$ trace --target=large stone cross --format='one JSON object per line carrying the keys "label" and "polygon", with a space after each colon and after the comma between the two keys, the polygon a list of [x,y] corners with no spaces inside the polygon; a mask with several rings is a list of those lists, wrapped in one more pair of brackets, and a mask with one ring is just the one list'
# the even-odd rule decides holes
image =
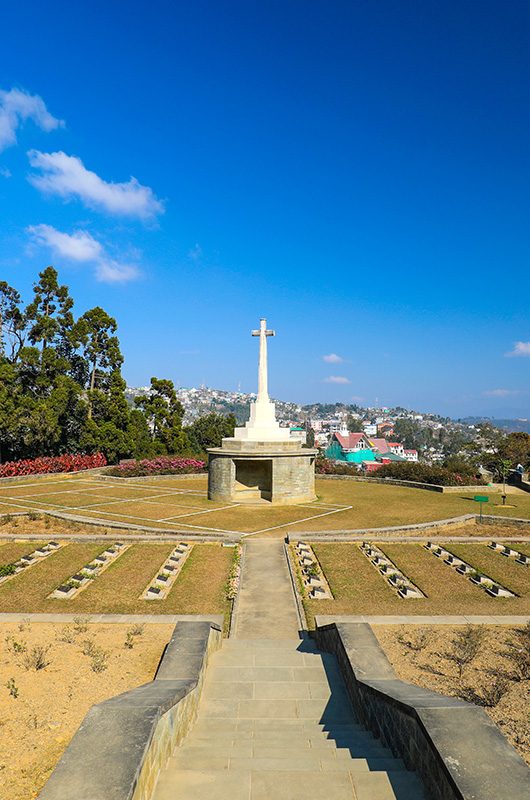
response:
{"label": "large stone cross", "polygon": [[267,337],[271,336],[275,336],[275,331],[266,329],[266,319],[262,318],[260,321],[260,330],[252,330],[252,336],[260,337],[259,361],[258,378],[258,389],[257,402],[269,402],[268,389],[267,351]]}

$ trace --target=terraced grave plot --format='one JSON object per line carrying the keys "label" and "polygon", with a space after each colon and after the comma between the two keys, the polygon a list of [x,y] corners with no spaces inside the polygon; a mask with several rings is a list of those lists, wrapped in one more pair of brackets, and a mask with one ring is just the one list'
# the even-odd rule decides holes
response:
{"label": "terraced grave plot", "polygon": [[425,596],[418,587],[375,545],[370,542],[363,542],[360,549],[379,573],[397,593],[401,599],[417,599]]}
{"label": "terraced grave plot", "polygon": [[87,563],[106,548],[100,544],[88,543],[73,543],[64,545],[50,557],[40,561],[30,568],[18,574],[6,583],[0,585],[0,612],[60,611],[65,609],[61,600],[51,600],[46,597],[58,586],[64,583],[73,574],[77,572]]}
{"label": "terraced grave plot", "polygon": [[307,542],[299,541],[290,548],[291,556],[294,560],[295,565],[303,590],[309,598],[315,600],[332,599],[332,593],[324,573],[312,548]]}
{"label": "terraced grave plot", "polygon": [[457,556],[465,560],[478,570],[487,574],[495,581],[505,586],[511,591],[518,595],[522,600],[526,598],[528,610],[530,614],[530,578],[528,570],[517,564],[511,559],[499,557],[484,544],[464,544],[452,543],[447,547]]}
{"label": "terraced grave plot", "polygon": [[489,546],[494,552],[498,552],[502,556],[514,559],[516,563],[526,566],[530,565],[530,557],[521,552],[516,545],[508,544],[505,545],[501,543],[492,541]]}
{"label": "terraced grave plot", "polygon": [[[412,615],[463,614],[490,615],[517,614],[530,614],[530,587],[526,571],[517,564],[508,564],[510,575],[493,570],[492,559],[501,560],[501,568],[507,561],[490,552],[484,544],[464,545],[445,545],[466,560],[519,595],[512,598],[494,598],[429,553],[418,543],[377,543],[378,547],[426,596],[406,604],[394,593],[361,552],[357,543],[321,543],[312,542],[312,546],[326,576],[335,600],[303,601],[308,619],[314,625],[314,614]],[[484,565],[476,556],[475,548],[485,558]],[[470,553],[463,548],[474,548]],[[517,570],[517,579],[511,574]]]}
{"label": "terraced grave plot", "polygon": [[491,576],[483,573],[467,562],[440,545],[429,542],[424,545],[426,550],[436,557],[440,559],[449,567],[455,569],[457,573],[468,579],[473,583],[483,589],[492,597],[515,597],[514,593],[501,584],[493,580]]}
{"label": "terraced grave plot", "polygon": [[163,562],[145,589],[140,596],[140,599],[149,600],[164,600],[169,593],[174,583],[177,579],[187,559],[192,551],[193,545],[182,542],[175,546],[169,555]]}
{"label": "terraced grave plot", "polygon": [[130,545],[120,542],[114,542],[106,547],[103,551],[81,569],[77,571],[64,582],[57,586],[48,598],[67,599],[71,599],[78,596],[80,592],[87,588],[91,581],[97,581],[105,570],[109,568],[117,559],[124,554]]}
{"label": "terraced grave plot", "polygon": [[[31,612],[72,613],[153,613],[153,603],[139,598],[161,564],[167,561],[177,543],[137,543],[130,546],[97,577],[83,585],[83,590],[67,600],[50,597],[58,586],[67,584],[73,575],[82,574],[84,568],[106,549],[105,545],[88,543],[69,543],[48,559],[0,586],[0,611],[27,613]],[[226,589],[234,548],[224,548],[217,544],[196,544],[166,598],[156,604],[156,613],[187,614],[222,614],[228,611],[229,604],[226,598]]]}

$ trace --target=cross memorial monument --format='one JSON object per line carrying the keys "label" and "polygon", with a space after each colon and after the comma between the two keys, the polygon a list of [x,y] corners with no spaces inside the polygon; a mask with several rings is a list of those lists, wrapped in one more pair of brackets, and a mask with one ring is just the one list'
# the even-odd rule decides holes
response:
{"label": "cross memorial monument", "polygon": [[300,441],[291,437],[290,428],[280,426],[276,419],[274,403],[269,399],[268,391],[267,338],[275,335],[275,331],[267,329],[266,320],[261,318],[259,330],[252,331],[252,336],[259,337],[258,394],[250,409],[250,417],[244,427],[236,428],[232,437],[222,439],[222,447],[209,449],[209,466],[208,497],[214,500],[255,503],[292,504],[314,499],[314,462],[317,451],[313,449],[303,448]]}

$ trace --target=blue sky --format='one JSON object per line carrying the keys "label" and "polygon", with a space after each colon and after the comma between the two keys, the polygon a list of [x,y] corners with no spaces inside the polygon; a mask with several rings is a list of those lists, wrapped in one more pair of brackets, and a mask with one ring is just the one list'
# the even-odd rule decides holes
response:
{"label": "blue sky", "polygon": [[128,383],[143,386],[153,374],[180,384],[256,389],[256,346],[249,333],[263,315],[278,334],[270,346],[270,392],[285,399],[397,404],[451,415],[478,414],[530,416],[530,324],[528,312],[530,247],[530,8],[527,2],[304,1],[60,3],[3,4],[0,58],[0,274],[28,297],[37,272],[51,262],[70,286],[79,313],[98,303],[118,319]]}

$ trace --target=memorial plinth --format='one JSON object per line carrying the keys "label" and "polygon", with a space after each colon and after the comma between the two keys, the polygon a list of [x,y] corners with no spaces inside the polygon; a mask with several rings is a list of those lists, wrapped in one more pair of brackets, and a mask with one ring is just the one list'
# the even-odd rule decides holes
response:
{"label": "memorial plinth", "polygon": [[259,331],[254,331],[252,335],[260,337],[258,392],[256,402],[251,404],[250,418],[244,427],[235,429],[233,437],[223,438],[221,447],[209,449],[208,497],[213,500],[243,503],[267,502],[279,505],[294,504],[315,499],[314,483],[316,450],[303,448],[299,440],[291,438],[289,428],[281,427],[276,420],[274,403],[269,400],[267,385],[267,338],[275,333],[266,329],[266,321],[262,318]]}

